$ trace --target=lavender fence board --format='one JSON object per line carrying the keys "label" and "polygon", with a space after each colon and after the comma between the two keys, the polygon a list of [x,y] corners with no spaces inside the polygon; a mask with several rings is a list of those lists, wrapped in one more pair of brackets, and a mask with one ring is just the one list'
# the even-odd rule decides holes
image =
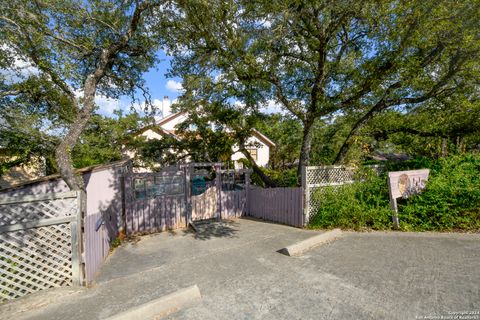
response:
{"label": "lavender fence board", "polygon": [[186,226],[186,208],[183,194],[178,196],[159,196],[147,199],[139,199],[127,203],[126,214],[127,230],[127,234],[154,232],[182,228]]}
{"label": "lavender fence board", "polygon": [[214,186],[209,188],[201,194],[197,195],[191,197],[192,213],[192,221],[216,218],[218,217],[218,208],[217,204],[218,198],[218,190],[216,186]]}
{"label": "lavender fence board", "polygon": [[222,219],[229,219],[238,218],[242,216],[246,213],[247,208],[247,204],[246,191],[244,190],[237,190],[233,191],[221,191],[221,215]]}
{"label": "lavender fence board", "polygon": [[85,245],[86,259],[88,262],[86,266],[85,275],[87,283],[92,281],[95,275],[100,268],[105,258],[108,254],[110,248],[108,232],[105,226],[105,222],[101,225],[96,225],[99,223],[99,219],[103,220],[102,213],[98,211],[98,213],[85,216],[84,228],[85,232],[88,236],[85,240]]}
{"label": "lavender fence board", "polygon": [[249,203],[248,216],[270,221],[298,227],[303,227],[304,218],[303,213],[303,188],[272,188],[268,189],[256,188],[249,188]]}

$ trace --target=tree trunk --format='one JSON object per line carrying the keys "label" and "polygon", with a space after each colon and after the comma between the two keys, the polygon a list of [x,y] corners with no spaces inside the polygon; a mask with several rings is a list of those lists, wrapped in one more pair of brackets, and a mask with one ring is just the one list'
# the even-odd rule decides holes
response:
{"label": "tree trunk", "polygon": [[271,188],[278,187],[278,186],[273,180],[269,178],[257,164],[248,151],[244,146],[240,146],[240,150],[250,163],[254,172],[257,174],[265,185],[267,187]]}
{"label": "tree trunk", "polygon": [[448,154],[448,145],[447,140],[446,138],[442,138],[441,147],[441,157],[446,157]]}
{"label": "tree trunk", "polygon": [[312,139],[313,135],[314,118],[307,116],[307,120],[304,123],[302,143],[299,161],[297,169],[297,185],[301,185],[302,177],[302,167],[309,165],[311,146]]}
{"label": "tree trunk", "polygon": [[59,170],[62,177],[71,190],[81,190],[85,191],[85,188],[82,176],[76,175],[73,165],[71,153],[90,118],[95,106],[94,100],[96,89],[96,82],[93,75],[90,75],[85,82],[84,91],[84,99],[83,108],[79,110],[75,119],[64,138],[55,150],[57,165],[58,163]]}

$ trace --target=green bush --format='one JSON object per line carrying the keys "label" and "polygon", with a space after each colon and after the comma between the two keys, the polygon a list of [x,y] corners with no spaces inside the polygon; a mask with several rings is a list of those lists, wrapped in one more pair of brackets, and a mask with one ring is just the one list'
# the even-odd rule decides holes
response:
{"label": "green bush", "polygon": [[360,182],[334,187],[319,188],[313,196],[321,204],[319,212],[310,220],[310,228],[333,228],[338,227],[358,230],[367,228],[374,229],[384,229],[390,227],[391,216],[391,212],[389,208],[389,201],[388,190],[385,178],[370,173]]}
{"label": "green bush", "polygon": [[438,159],[431,169],[431,176],[423,193],[401,202],[399,206],[399,213],[402,229],[409,230],[453,230],[457,229],[470,230],[480,230],[480,156],[471,154],[466,156],[456,156]]}
{"label": "green bush", "polygon": [[[266,168],[262,168],[263,172],[270,178],[280,187],[295,187],[297,183],[297,175],[296,168],[284,170],[274,170]],[[251,178],[252,184],[264,187],[264,183],[256,173],[252,173]]]}
{"label": "green bush", "polygon": [[[453,156],[436,160],[420,158],[401,164],[387,164],[386,171],[430,168],[431,172],[426,188],[422,193],[405,200],[399,199],[399,214],[401,229],[406,230],[424,231],[431,230],[445,231],[454,230],[480,230],[480,157],[477,153],[461,156]],[[392,228],[386,173],[378,177],[371,174],[364,177],[361,182],[349,185],[325,188],[313,196],[322,204],[319,211],[310,221],[310,228],[330,228],[339,227],[349,229],[388,229]]]}

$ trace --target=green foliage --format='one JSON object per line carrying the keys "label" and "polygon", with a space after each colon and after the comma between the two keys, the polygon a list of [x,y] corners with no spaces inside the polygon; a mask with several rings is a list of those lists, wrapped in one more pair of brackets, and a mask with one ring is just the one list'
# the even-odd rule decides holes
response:
{"label": "green foliage", "polygon": [[[202,2],[192,0],[179,2],[164,21],[167,30],[166,45],[174,56],[171,75],[181,77],[186,94],[196,107],[208,103],[249,115],[274,102],[282,106],[302,127],[297,148],[289,151],[301,154],[299,164],[309,164],[309,151],[312,146],[311,163],[349,162],[348,156],[356,163],[369,149],[370,142],[359,139],[361,129],[376,116],[387,110],[398,109],[403,113],[412,113],[415,117],[419,109],[426,107],[423,120],[438,106],[429,106],[430,101],[446,101],[455,93],[448,105],[453,106],[461,99],[474,100],[471,88],[478,87],[478,59],[480,43],[478,37],[478,0],[472,2],[426,1],[421,0],[407,1],[276,1],[254,0],[245,2],[232,0],[226,1],[215,0]],[[437,119],[439,123],[454,123],[442,113]],[[340,145],[344,151],[335,157]],[[217,120],[222,118],[222,113],[216,113]],[[345,156],[351,148],[354,154]]]}
{"label": "green foliage", "polygon": [[[114,126],[104,119],[102,125],[97,118],[86,134],[80,137],[95,109],[95,97],[117,99],[126,95],[134,100],[138,93],[143,93],[146,106],[150,105],[148,93],[144,87],[143,75],[157,62],[157,51],[160,46],[161,30],[155,27],[161,18],[162,11],[158,9],[164,1],[116,1],[94,0],[86,1],[64,0],[43,0],[35,1],[19,0],[0,6],[0,146],[27,161],[31,156],[40,156],[50,159],[54,157],[62,168],[61,172],[69,187],[79,189],[79,180],[73,179],[72,166],[83,166],[118,159],[118,150],[121,145],[116,134],[105,126]],[[78,157],[72,160],[72,151]],[[106,143],[113,145],[110,150]],[[91,129],[97,125],[99,130]]]}
{"label": "green foliage", "polygon": [[336,187],[329,187],[318,190],[313,196],[317,198],[322,203],[319,212],[311,219],[309,227],[314,228],[331,228],[338,227],[359,230],[369,228],[378,230],[381,229],[389,228],[391,223],[391,212],[389,208],[389,203],[388,190],[385,177],[379,177],[373,174],[369,174],[364,181],[352,184],[344,185]]}
{"label": "green foliage", "polygon": [[399,204],[399,213],[402,229],[407,230],[453,230],[457,229],[470,230],[480,230],[480,155],[465,155],[439,159],[432,167],[431,177],[424,192]]}
{"label": "green foliage", "polygon": [[[426,158],[419,158],[400,164],[388,164],[385,171],[430,168],[431,172],[426,188],[422,193],[405,200],[399,200],[399,213],[401,230],[423,231],[434,230],[440,231],[457,230],[480,230],[480,154],[470,154],[462,156],[453,156],[436,160],[430,160]],[[360,182],[335,188],[331,187],[325,188],[315,195],[322,204],[320,211],[311,219],[310,228],[329,228],[338,227],[357,230],[364,229],[390,229],[392,225],[391,220],[386,174],[379,176],[369,175]]]}
{"label": "green foliage", "polygon": [[142,118],[136,113],[125,115],[120,111],[118,111],[115,118],[106,117],[99,115],[93,115],[89,123],[82,134],[79,142],[73,150],[72,155],[74,167],[79,168],[120,160],[126,148],[131,147],[135,148],[136,145],[130,133],[136,131],[145,123],[146,119]]}
{"label": "green foliage", "polygon": [[290,167],[292,167],[297,159],[300,152],[300,148],[302,139],[302,127],[301,122],[296,119],[278,114],[273,114],[261,117],[255,127],[277,144],[276,147],[271,150],[270,155],[270,164],[272,169],[280,169]]}
{"label": "green foliage", "polygon": [[[297,187],[297,174],[296,169],[292,169],[276,170],[272,169],[262,168],[262,171],[278,185],[278,187]],[[259,186],[265,187],[264,183],[254,171],[251,176],[251,180],[252,184]]]}

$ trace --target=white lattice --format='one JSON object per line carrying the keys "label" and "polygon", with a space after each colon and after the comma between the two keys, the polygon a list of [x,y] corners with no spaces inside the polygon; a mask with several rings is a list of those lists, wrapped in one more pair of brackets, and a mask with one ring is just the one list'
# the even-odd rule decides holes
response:
{"label": "white lattice", "polygon": [[[340,166],[325,166],[321,167],[305,167],[305,197],[306,201],[305,206],[305,220],[308,224],[309,219],[319,211],[321,204],[321,193],[324,187],[329,186],[337,186],[349,183],[353,183],[357,178],[355,168]],[[382,166],[369,166],[369,168],[378,174],[382,171]]]}
{"label": "white lattice", "polygon": [[312,185],[322,185],[339,184],[347,182],[350,182],[354,180],[354,172],[352,168],[342,167],[307,167],[306,173],[307,175],[307,184]]}
{"label": "white lattice", "polygon": [[77,205],[76,201],[72,201],[72,198],[67,198],[65,199],[52,199],[41,201],[5,204],[0,206],[0,226],[38,220],[58,217],[71,216],[76,214],[77,209]]}
{"label": "white lattice", "polygon": [[[59,218],[75,216],[78,209],[78,203],[77,198],[46,199],[39,201],[12,203],[0,203],[0,301],[16,298],[30,293],[49,288],[71,285],[73,281],[72,248],[72,221],[60,223]],[[39,226],[31,227],[32,223]]]}

